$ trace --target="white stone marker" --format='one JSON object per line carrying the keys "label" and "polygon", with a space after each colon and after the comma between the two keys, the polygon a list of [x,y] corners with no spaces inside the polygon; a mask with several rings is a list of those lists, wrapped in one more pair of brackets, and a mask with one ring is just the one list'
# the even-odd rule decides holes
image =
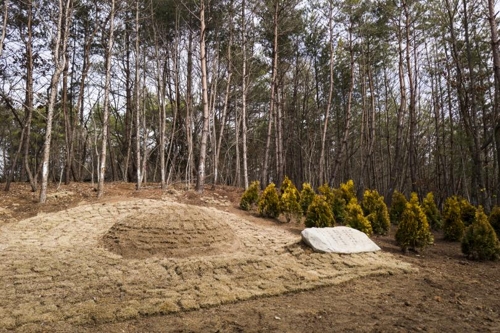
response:
{"label": "white stone marker", "polygon": [[381,250],[366,234],[358,230],[349,227],[339,226],[340,227],[326,228],[306,228],[301,232],[302,240],[316,251],[321,252],[348,254],[366,252],[372,252]]}

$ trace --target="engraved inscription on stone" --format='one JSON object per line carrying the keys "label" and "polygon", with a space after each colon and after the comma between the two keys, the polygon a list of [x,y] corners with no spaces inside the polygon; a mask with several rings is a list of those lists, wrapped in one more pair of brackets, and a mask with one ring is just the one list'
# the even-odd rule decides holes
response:
{"label": "engraved inscription on stone", "polygon": [[327,228],[307,228],[302,231],[302,240],[316,251],[321,252],[329,252],[345,254],[367,252],[372,252],[381,250],[366,234],[358,230],[349,227],[339,226],[341,227]]}

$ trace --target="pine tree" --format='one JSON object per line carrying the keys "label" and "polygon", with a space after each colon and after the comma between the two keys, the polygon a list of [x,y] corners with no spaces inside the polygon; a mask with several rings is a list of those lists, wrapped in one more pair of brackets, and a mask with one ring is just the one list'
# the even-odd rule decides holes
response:
{"label": "pine tree", "polygon": [[315,227],[332,227],[335,225],[335,221],[329,205],[323,195],[315,195],[315,196],[307,211],[305,222],[306,227],[310,228]]}
{"label": "pine tree", "polygon": [[500,245],[496,234],[493,228],[490,224],[486,215],[481,205],[476,212],[474,220],[471,225],[467,227],[461,245],[462,252],[469,258],[477,260],[492,260],[498,258],[500,251]]}
{"label": "pine tree", "polygon": [[433,237],[428,224],[427,218],[422,208],[419,203],[418,197],[416,193],[412,193],[411,196],[410,201],[406,203],[405,209],[402,214],[395,237],[396,241],[403,251],[407,251],[408,249],[419,250],[433,243]]}
{"label": "pine tree", "polygon": [[387,234],[390,229],[390,223],[388,210],[383,197],[375,190],[366,190],[364,193],[363,200],[361,204],[362,209],[364,214],[370,223],[375,234],[379,234],[383,235]]}

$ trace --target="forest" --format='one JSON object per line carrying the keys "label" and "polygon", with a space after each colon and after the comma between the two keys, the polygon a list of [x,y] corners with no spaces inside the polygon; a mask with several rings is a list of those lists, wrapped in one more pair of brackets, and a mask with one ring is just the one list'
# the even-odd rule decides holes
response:
{"label": "forest", "polygon": [[365,188],[376,189],[389,201],[394,190],[404,193],[417,192],[421,197],[431,190],[440,206],[448,196],[460,195],[488,210],[500,201],[500,68],[496,3],[492,0],[179,0],[2,0],[0,46],[0,180],[7,192],[12,182],[28,182],[44,203],[48,183],[95,182],[98,196],[103,196],[106,181],[136,182],[136,189],[153,184],[162,188],[179,183],[203,191],[204,186],[227,185],[247,188],[254,179],[264,187],[271,182],[280,184],[287,175],[296,185],[308,181],[315,188],[325,183],[335,187],[352,178],[361,196]]}

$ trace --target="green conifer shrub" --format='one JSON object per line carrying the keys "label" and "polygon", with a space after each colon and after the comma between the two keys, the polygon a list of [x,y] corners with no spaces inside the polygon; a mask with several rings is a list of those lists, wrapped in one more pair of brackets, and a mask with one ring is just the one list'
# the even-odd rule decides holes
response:
{"label": "green conifer shrub", "polygon": [[355,197],[350,200],[350,201],[346,208],[347,215],[346,216],[346,225],[350,227],[361,231],[365,233],[369,236],[371,236],[373,232],[372,226],[368,220],[364,215],[361,207],[358,203]]}
{"label": "green conifer shrub", "polygon": [[332,190],[333,196],[331,203],[331,208],[336,222],[340,224],[346,224],[346,220],[347,214],[346,208],[347,204],[344,198],[344,196],[341,190],[342,189],[334,189]]}
{"label": "green conifer shrub", "polygon": [[326,183],[324,184],[317,188],[319,189],[318,190],[319,194],[324,196],[325,198],[325,199],[329,205],[332,205],[334,196],[333,193],[333,189]]}
{"label": "green conifer shrub", "polygon": [[306,215],[305,224],[308,228],[316,227],[320,228],[325,227],[332,227],[335,225],[335,221],[329,205],[323,195],[315,195],[311,204],[309,205],[308,210]]}
{"label": "green conifer shrub", "polygon": [[409,202],[406,203],[405,208],[401,216],[401,220],[398,227],[395,237],[397,243],[405,253],[408,249],[419,250],[433,243],[433,236],[430,230],[426,215],[419,203],[418,197],[416,193],[412,193]]}
{"label": "green conifer shrub", "polygon": [[312,202],[316,194],[313,189],[311,185],[308,183],[303,183],[302,188],[302,190],[300,194],[300,205],[302,209],[302,213],[304,216],[308,213],[307,212],[309,206]]}
{"label": "green conifer shrub", "polygon": [[274,183],[270,183],[264,190],[261,195],[258,202],[258,210],[260,215],[264,217],[277,218],[280,214],[280,210],[279,197]]}
{"label": "green conifer shrub", "polygon": [[345,183],[341,183],[339,188],[341,197],[342,197],[347,204],[350,203],[353,198],[356,198],[356,194],[355,185],[353,180],[349,180]]}
{"label": "green conifer shrub", "polygon": [[281,184],[280,189],[280,195],[281,195],[290,187],[296,188],[295,187],[295,186],[292,182],[288,177],[289,176],[285,176],[285,177]]}
{"label": "green conifer shrub", "polygon": [[245,192],[244,192],[240,201],[240,207],[242,210],[249,211],[252,207],[252,206],[256,204],[259,198],[259,193],[260,185],[259,181],[255,181],[250,184],[250,185]]}
{"label": "green conifer shrub", "polygon": [[390,223],[388,210],[383,197],[375,190],[367,190],[364,192],[363,199],[361,205],[364,214],[370,223],[375,234],[386,235],[390,229]]}
{"label": "green conifer shrub", "polygon": [[395,225],[398,225],[401,220],[402,216],[403,213],[406,208],[407,199],[406,199],[405,195],[398,191],[394,191],[392,197],[392,201],[389,213],[390,218],[390,222]]}
{"label": "green conifer shrub", "polygon": [[488,218],[484,212],[481,205],[477,210],[474,220],[470,226],[468,226],[462,239],[461,246],[462,251],[468,258],[476,260],[490,260],[497,259],[500,253],[500,245],[496,234],[493,228],[488,221]]}
{"label": "green conifer shrub", "polygon": [[461,214],[459,200],[455,195],[446,199],[444,204],[443,211],[443,225],[444,239],[451,241],[459,241],[462,239],[465,228],[465,226],[461,218]]}
{"label": "green conifer shrub", "polygon": [[489,217],[489,221],[491,225],[495,231],[497,235],[497,237],[500,237],[500,208],[499,206],[495,206],[492,210]]}
{"label": "green conifer shrub", "polygon": [[422,208],[423,208],[426,215],[431,228],[434,230],[439,230],[441,227],[442,222],[441,219],[441,215],[437,206],[435,202],[434,196],[432,192],[429,192],[423,200],[422,204]]}
{"label": "green conifer shrub", "polygon": [[300,205],[300,196],[299,192],[295,186],[288,177],[285,177],[281,187],[280,206],[280,210],[285,216],[287,222],[291,221],[292,217],[299,218],[302,214],[302,209]]}
{"label": "green conifer shrub", "polygon": [[475,219],[476,213],[476,209],[467,199],[463,198],[459,198],[459,203],[461,215],[461,219],[465,226],[466,227],[472,224]]}

